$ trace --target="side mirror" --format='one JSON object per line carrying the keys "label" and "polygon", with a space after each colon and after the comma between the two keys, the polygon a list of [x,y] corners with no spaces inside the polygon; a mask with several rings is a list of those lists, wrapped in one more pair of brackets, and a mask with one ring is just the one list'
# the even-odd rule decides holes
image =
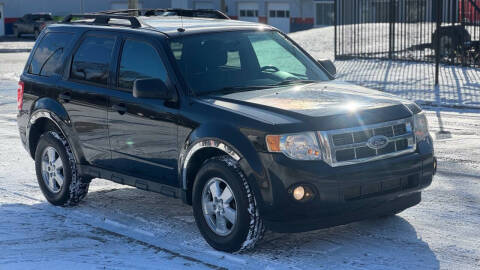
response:
{"label": "side mirror", "polygon": [[336,77],[337,72],[336,68],[334,64],[331,60],[318,60],[318,61],[332,77]]}
{"label": "side mirror", "polygon": [[138,79],[134,81],[133,90],[133,96],[137,98],[160,99],[165,100],[169,100],[173,98],[173,93],[168,88],[162,80],[158,79]]}

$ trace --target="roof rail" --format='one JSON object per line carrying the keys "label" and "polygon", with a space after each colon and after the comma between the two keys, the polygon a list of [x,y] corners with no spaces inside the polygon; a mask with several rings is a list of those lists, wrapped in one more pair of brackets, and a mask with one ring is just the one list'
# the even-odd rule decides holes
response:
{"label": "roof rail", "polygon": [[111,14],[71,14],[67,16],[66,16],[62,22],[65,23],[72,23],[72,19],[94,19],[93,24],[98,25],[120,25],[118,24],[113,24],[109,23],[111,19],[113,19],[128,20],[130,23],[132,28],[139,28],[142,26],[139,20],[134,16],[111,15],[109,15]]}
{"label": "roof rail", "polygon": [[[114,10],[110,10],[99,12],[97,14],[131,14],[135,12],[140,16],[159,16],[157,15],[164,16],[171,16],[196,17],[210,18],[223,19],[230,19],[230,17],[224,13],[218,10],[208,9],[190,9],[170,8],[165,9],[134,9]],[[157,14],[161,12],[163,14]],[[165,14],[170,13],[172,14]]]}

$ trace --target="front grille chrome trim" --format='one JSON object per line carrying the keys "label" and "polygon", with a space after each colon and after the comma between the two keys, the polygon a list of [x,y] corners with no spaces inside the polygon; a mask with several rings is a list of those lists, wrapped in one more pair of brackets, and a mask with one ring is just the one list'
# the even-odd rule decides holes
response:
{"label": "front grille chrome trim", "polygon": [[[331,166],[334,167],[350,165],[385,159],[411,153],[416,151],[416,145],[415,136],[413,130],[413,117],[404,119],[380,123],[376,124],[357,127],[325,131],[318,131],[317,134],[321,147],[323,160]],[[367,141],[336,146],[335,145],[333,139],[333,135],[346,134],[352,134],[356,132],[368,131],[372,130],[374,134],[374,129],[383,128],[392,127],[393,137],[388,137],[389,143],[393,143],[395,147],[395,151],[390,153],[383,154],[379,154],[377,149],[374,156],[357,159],[357,153],[356,148],[367,146]],[[343,161],[337,161],[336,152],[342,150],[348,150],[353,149],[354,159]],[[405,124],[406,130],[405,128],[406,133],[396,136],[394,128],[397,125],[401,125]],[[397,152],[397,140],[407,140],[407,148]]]}

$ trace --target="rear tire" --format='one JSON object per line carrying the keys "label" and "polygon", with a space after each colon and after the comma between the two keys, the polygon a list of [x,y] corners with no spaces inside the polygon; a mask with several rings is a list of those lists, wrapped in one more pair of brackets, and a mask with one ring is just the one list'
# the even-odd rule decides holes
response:
{"label": "rear tire", "polygon": [[59,206],[72,206],[76,205],[87,196],[90,179],[82,179],[77,170],[75,158],[68,143],[64,137],[56,132],[52,131],[48,131],[41,136],[38,143],[35,154],[35,160],[37,179],[40,187],[44,196],[51,204]]}
{"label": "rear tire", "polygon": [[[257,203],[252,190],[249,185],[245,176],[238,166],[237,162],[228,156],[212,157],[205,162],[196,177],[193,188],[193,210],[197,226],[205,239],[212,247],[218,250],[228,252],[234,252],[247,250],[253,248],[257,242],[262,238],[265,231],[265,227],[259,214]],[[235,218],[232,218],[232,214],[227,214],[235,211]],[[224,219],[225,223],[216,221]],[[217,183],[217,187],[210,188]],[[219,192],[215,192],[218,188]],[[224,194],[232,192],[227,195]]]}

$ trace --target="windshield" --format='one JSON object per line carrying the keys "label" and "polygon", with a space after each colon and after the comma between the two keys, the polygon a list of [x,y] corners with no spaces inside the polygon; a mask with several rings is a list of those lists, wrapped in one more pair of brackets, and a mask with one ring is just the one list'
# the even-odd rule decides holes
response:
{"label": "windshield", "polygon": [[329,80],[326,74],[307,56],[289,41],[276,31],[254,31],[242,32],[236,31],[209,34],[193,35],[175,38],[170,41],[170,46],[180,69],[188,85],[196,95],[209,94],[220,94],[228,92],[236,92],[261,89],[290,84]]}

